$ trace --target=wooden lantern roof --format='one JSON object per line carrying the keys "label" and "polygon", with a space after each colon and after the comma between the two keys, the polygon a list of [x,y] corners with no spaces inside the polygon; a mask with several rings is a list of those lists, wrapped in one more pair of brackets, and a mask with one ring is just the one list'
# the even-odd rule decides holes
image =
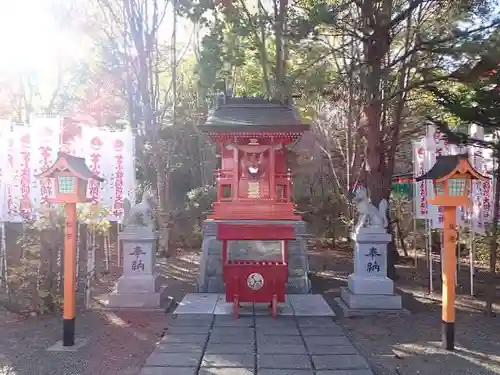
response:
{"label": "wooden lantern roof", "polygon": [[209,113],[206,122],[199,126],[201,130],[208,133],[229,133],[240,132],[251,133],[255,132],[272,133],[278,132],[301,133],[309,129],[309,125],[302,122],[296,108],[290,105],[277,101],[254,97],[228,97],[220,96],[216,105]]}
{"label": "wooden lantern roof", "polygon": [[464,154],[436,156],[436,162],[428,172],[416,178],[417,182],[424,180],[436,180],[437,182],[441,182],[453,177],[456,174],[462,175],[466,174],[470,175],[470,179],[475,179],[483,181],[489,180],[489,178],[481,174],[469,163],[469,154],[464,153]]}
{"label": "wooden lantern roof", "polygon": [[56,160],[53,165],[46,170],[35,176],[37,178],[55,178],[55,173],[63,171],[68,171],[75,175],[78,178],[86,180],[94,180],[102,182],[105,180],[98,176],[91,171],[87,166],[84,158],[77,157],[64,152],[58,152],[58,156]]}

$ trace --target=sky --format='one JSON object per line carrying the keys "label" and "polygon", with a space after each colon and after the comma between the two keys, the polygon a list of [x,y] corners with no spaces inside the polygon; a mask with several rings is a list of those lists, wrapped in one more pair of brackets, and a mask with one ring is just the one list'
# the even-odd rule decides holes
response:
{"label": "sky", "polygon": [[59,58],[79,57],[78,45],[69,33],[63,33],[58,30],[57,25],[49,9],[50,1],[36,0],[0,0],[0,50],[2,51],[0,61],[0,71],[7,72],[17,72],[25,70],[32,70],[49,71],[53,69]]}
{"label": "sky", "polygon": [[[67,29],[63,31],[59,28],[58,23],[52,11],[52,6],[59,2],[72,0],[0,0],[0,74],[11,73],[17,73],[25,71],[35,72],[42,76],[47,75],[52,75],[56,69],[57,63],[61,61],[70,61],[84,58],[86,50],[81,46],[84,45],[77,35],[69,33]],[[179,44],[186,44],[193,28],[189,22],[178,18],[178,29],[177,36]],[[170,40],[172,29],[172,13],[170,8],[160,29],[160,39]]]}

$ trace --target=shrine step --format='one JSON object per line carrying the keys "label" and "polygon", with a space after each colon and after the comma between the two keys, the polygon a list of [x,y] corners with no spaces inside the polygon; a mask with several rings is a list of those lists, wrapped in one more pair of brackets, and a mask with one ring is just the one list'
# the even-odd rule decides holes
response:
{"label": "shrine step", "polygon": [[[223,315],[233,315],[232,303],[226,301],[225,294],[207,293],[191,293],[186,295],[173,314],[175,315],[196,314]],[[278,316],[314,316],[335,317],[335,313],[320,294],[290,294],[286,296],[286,302],[278,305]],[[271,311],[266,304],[247,304],[243,303],[241,309],[242,315],[271,315]]]}

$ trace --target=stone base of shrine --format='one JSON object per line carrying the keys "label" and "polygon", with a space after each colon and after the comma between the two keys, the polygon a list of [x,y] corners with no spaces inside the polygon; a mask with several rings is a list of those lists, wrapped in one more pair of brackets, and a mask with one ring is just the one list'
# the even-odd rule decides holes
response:
{"label": "stone base of shrine", "polygon": [[382,277],[369,277],[353,273],[348,276],[348,290],[357,295],[394,295],[394,284],[392,280],[386,276]]}
{"label": "stone base of shrine", "polygon": [[267,225],[268,226],[285,224],[294,226],[296,239],[288,242],[288,280],[286,288],[286,293],[291,294],[306,294],[311,293],[311,284],[308,277],[309,267],[307,248],[307,239],[306,224],[304,221],[282,220],[217,220],[207,219],[203,224],[203,235],[202,254],[200,262],[199,274],[197,282],[197,292],[204,293],[224,293],[225,289],[223,279],[222,254],[222,242],[216,239],[218,223],[249,224]]}
{"label": "stone base of shrine", "polygon": [[108,294],[100,296],[98,302],[108,308],[161,308],[162,302],[167,298],[164,287],[159,284],[158,279],[155,275],[139,275],[141,276],[127,277],[122,276],[118,279],[115,290]]}
{"label": "stone base of shrine", "polygon": [[151,309],[155,310],[160,309],[164,310],[166,308],[172,303],[172,299],[167,295],[165,287],[161,287],[158,292],[140,293],[117,293],[116,291],[95,297],[95,300],[103,307],[111,309],[145,309],[149,310]]}
{"label": "stone base of shrine", "polygon": [[343,287],[341,290],[341,297],[335,299],[336,302],[343,311],[345,317],[363,315],[368,315],[394,313],[398,314],[403,313],[407,313],[407,311],[403,309],[401,296],[397,294],[355,294],[348,287]]}

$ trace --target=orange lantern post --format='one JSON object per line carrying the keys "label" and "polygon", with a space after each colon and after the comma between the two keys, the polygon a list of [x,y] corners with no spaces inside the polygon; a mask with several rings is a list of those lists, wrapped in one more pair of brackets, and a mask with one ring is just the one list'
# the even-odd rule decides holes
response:
{"label": "orange lantern post", "polygon": [[455,288],[457,255],[456,250],[457,231],[456,220],[456,207],[461,206],[470,207],[473,202],[469,199],[472,180],[487,181],[489,178],[482,175],[472,167],[468,159],[468,154],[437,156],[435,165],[425,174],[416,178],[417,182],[424,180],[433,180],[435,197],[429,201],[430,204],[443,207],[444,213],[444,239],[442,289],[442,335],[443,347],[447,350],[454,350],[455,322]]}
{"label": "orange lantern post", "polygon": [[76,289],[76,240],[77,232],[76,230],[77,220],[76,204],[91,201],[86,197],[88,180],[92,180],[102,182],[104,180],[92,172],[85,163],[85,159],[73,156],[63,152],[59,152],[58,157],[54,164],[45,171],[35,177],[42,179],[49,178],[55,180],[56,191],[55,192],[55,197],[50,199],[50,203],[64,203],[66,218],[64,252],[64,295],[63,318],[63,346],[73,346],[75,342]]}

